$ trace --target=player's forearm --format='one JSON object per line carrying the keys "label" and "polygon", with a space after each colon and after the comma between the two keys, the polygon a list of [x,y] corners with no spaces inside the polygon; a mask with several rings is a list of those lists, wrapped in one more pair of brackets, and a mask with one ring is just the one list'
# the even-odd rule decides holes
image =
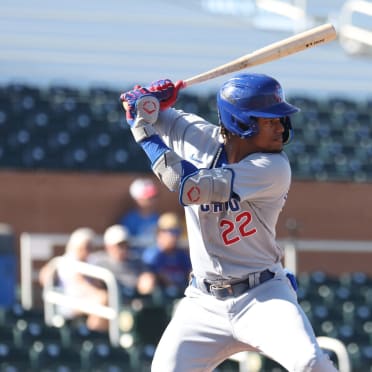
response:
{"label": "player's forearm", "polygon": [[167,147],[158,135],[153,135],[147,138],[146,138],[139,142],[142,148],[151,162],[152,169],[154,173],[170,191],[175,191],[179,189],[183,179],[197,170],[195,166],[179,157],[175,152]]}

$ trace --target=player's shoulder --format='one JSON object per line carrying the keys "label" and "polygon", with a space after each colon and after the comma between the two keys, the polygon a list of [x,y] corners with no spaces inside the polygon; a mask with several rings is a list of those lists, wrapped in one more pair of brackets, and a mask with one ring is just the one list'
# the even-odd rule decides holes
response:
{"label": "player's shoulder", "polygon": [[242,160],[258,168],[264,169],[271,168],[277,169],[278,168],[288,168],[290,167],[288,158],[286,154],[282,151],[277,153],[263,153],[259,152],[251,154]]}
{"label": "player's shoulder", "polygon": [[287,156],[283,151],[278,153],[255,153],[250,155],[243,160],[245,163],[245,167],[249,169],[246,176],[250,177],[254,174],[258,178],[264,183],[279,184],[287,185],[290,181],[291,177],[291,171],[289,161]]}

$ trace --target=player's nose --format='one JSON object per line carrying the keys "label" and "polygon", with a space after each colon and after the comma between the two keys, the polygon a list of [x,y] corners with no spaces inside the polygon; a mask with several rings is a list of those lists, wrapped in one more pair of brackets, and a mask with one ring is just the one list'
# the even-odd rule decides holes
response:
{"label": "player's nose", "polygon": [[281,133],[283,133],[285,129],[284,126],[284,125],[280,119],[281,118],[276,118],[274,122],[275,122],[275,126],[274,127],[276,132]]}

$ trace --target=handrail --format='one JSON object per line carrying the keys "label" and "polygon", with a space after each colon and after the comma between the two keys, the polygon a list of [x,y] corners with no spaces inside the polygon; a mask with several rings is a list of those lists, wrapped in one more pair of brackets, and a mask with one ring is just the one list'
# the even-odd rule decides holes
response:
{"label": "handrail", "polygon": [[356,241],[334,240],[302,240],[298,239],[288,240],[282,239],[284,240],[279,240],[279,244],[283,247],[285,256],[284,258],[285,266],[296,275],[297,271],[297,256],[299,251],[318,252],[353,252],[372,253],[372,241]]}
{"label": "handrail", "polygon": [[321,348],[333,351],[336,355],[338,360],[338,366],[339,372],[351,372],[351,364],[348,352],[345,346],[339,339],[323,336],[318,336],[317,340]]}
{"label": "handrail", "polygon": [[54,286],[54,276],[57,270],[62,266],[66,259],[62,256],[54,258],[49,261],[50,269],[47,274],[45,285],[43,289],[44,312],[46,325],[55,325],[54,319],[57,314],[55,305],[61,305],[90,314],[96,315],[109,320],[109,337],[110,341],[113,346],[118,346],[120,339],[119,318],[120,306],[121,304],[117,282],[113,274],[107,269],[83,262],[76,261],[74,262],[68,261],[69,265],[69,269],[85,276],[101,280],[106,284],[108,295],[108,306],[95,304],[87,303],[74,297],[64,293],[59,289]]}
{"label": "handrail", "polygon": [[[34,262],[35,260],[42,261],[48,261],[55,256],[53,246],[65,246],[71,234],[57,233],[35,233],[23,232],[20,236],[20,261],[21,265],[20,269],[21,291],[21,299],[22,307],[26,309],[30,309],[34,307],[34,297],[33,282],[35,278]],[[102,244],[102,236],[97,236],[94,241],[97,245]]]}
{"label": "handrail", "polygon": [[50,242],[52,241],[54,245],[66,245],[70,234],[40,234],[24,232],[20,236],[20,261],[21,299],[22,307],[26,309],[31,309],[34,305],[33,281],[34,277],[34,272],[33,261],[37,259],[40,260],[49,260],[53,255],[53,247]]}
{"label": "handrail", "polygon": [[343,6],[340,13],[339,22],[340,24],[339,28],[339,32],[341,44],[345,49],[351,52],[347,42],[351,40],[352,42],[372,46],[372,31],[359,25],[353,24],[352,17],[354,13],[360,13],[372,17],[372,3],[367,1],[359,0],[353,0],[351,1],[347,1]]}

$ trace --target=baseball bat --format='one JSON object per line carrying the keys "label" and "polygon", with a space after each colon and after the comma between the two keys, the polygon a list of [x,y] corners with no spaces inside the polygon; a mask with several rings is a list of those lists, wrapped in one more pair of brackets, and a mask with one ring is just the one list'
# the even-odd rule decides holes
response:
{"label": "baseball bat", "polygon": [[304,50],[327,43],[335,39],[337,35],[334,26],[328,23],[297,34],[293,36],[279,41],[245,55],[232,61],[200,74],[189,78],[183,81],[182,89],[184,88],[234,72],[250,67],[255,66],[279,59]]}

